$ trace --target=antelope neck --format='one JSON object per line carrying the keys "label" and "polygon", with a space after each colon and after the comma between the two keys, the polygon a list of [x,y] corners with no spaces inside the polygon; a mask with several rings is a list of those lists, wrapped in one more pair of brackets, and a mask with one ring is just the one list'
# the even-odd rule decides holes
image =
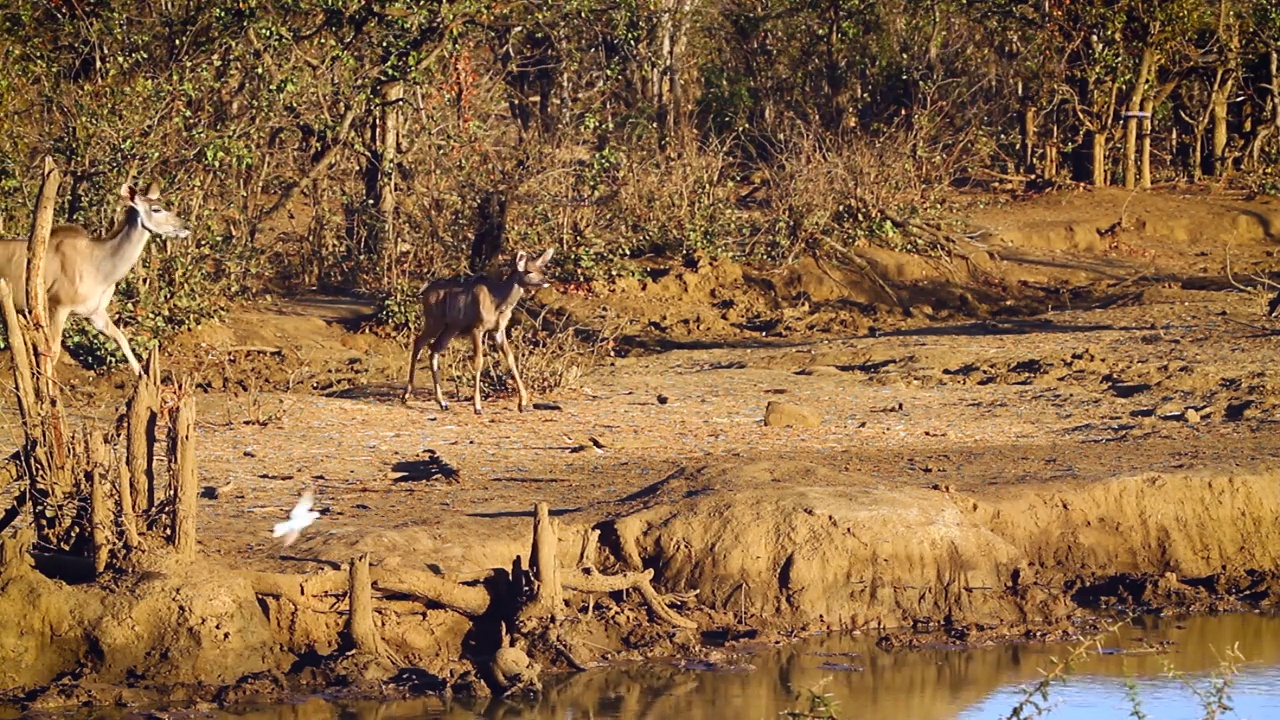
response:
{"label": "antelope neck", "polygon": [[132,206],[126,209],[126,216],[115,233],[102,241],[102,273],[114,282],[121,280],[137,262],[151,233],[144,225],[139,211]]}
{"label": "antelope neck", "polygon": [[514,306],[522,296],[524,290],[519,283],[516,273],[511,273],[502,280],[498,287],[497,299],[499,300],[499,310],[505,310]]}

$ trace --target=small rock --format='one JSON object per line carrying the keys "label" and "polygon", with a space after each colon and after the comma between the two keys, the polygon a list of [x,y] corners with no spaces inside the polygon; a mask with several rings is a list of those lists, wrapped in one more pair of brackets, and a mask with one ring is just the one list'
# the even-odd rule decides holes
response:
{"label": "small rock", "polygon": [[784,427],[788,426],[801,427],[817,427],[821,425],[822,419],[818,412],[810,408],[798,405],[776,401],[770,401],[766,407],[764,418],[764,425],[771,427]]}
{"label": "small rock", "polygon": [[657,404],[664,405],[669,404],[670,398],[664,394],[659,393],[656,397]]}
{"label": "small rock", "polygon": [[1193,408],[1186,408],[1184,412],[1184,418],[1187,423],[1192,424],[1200,422],[1201,418],[1200,413]]}
{"label": "small rock", "polygon": [[493,674],[505,690],[509,691],[522,688],[541,688],[539,680],[540,667],[530,659],[526,653],[518,648],[506,647],[501,647],[495,653],[492,666]]}

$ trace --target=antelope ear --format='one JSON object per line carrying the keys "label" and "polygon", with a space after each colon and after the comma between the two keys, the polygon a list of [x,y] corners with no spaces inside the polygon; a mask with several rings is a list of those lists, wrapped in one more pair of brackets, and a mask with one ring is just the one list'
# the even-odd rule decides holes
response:
{"label": "antelope ear", "polygon": [[129,183],[124,183],[120,189],[120,196],[121,200],[127,203],[131,203],[136,195],[136,190],[133,185]]}
{"label": "antelope ear", "polygon": [[551,259],[554,253],[554,247],[550,247],[535,260],[533,263],[539,267],[544,267]]}
{"label": "antelope ear", "polygon": [[528,257],[526,251],[518,251],[515,257],[515,268],[519,271],[525,271],[528,264]]}
{"label": "antelope ear", "polygon": [[151,200],[156,200],[160,198],[160,193],[158,183],[153,181],[149,185],[145,197]]}

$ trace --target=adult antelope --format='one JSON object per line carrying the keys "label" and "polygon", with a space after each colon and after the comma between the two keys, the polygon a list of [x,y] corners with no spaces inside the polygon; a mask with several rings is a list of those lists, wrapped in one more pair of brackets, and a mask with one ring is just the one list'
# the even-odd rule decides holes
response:
{"label": "adult antelope", "polygon": [[[157,185],[152,183],[145,194],[139,192],[129,183],[121,187],[120,196],[126,214],[106,238],[94,238],[83,228],[76,225],[59,225],[52,229],[47,247],[45,273],[53,357],[55,364],[61,351],[61,339],[68,315],[73,314],[86,318],[99,331],[117,343],[134,373],[141,375],[142,370],[125,336],[113,322],[107,311],[117,284],[136,264],[151,234],[181,237],[190,235],[184,221],[161,204]],[[15,288],[25,287],[28,239],[0,237],[0,276]],[[26,307],[25,293],[17,291],[14,295],[15,304],[20,310]]]}
{"label": "adult antelope", "polygon": [[524,250],[517,253],[510,271],[504,278],[496,280],[483,276],[437,280],[424,285],[421,293],[423,317],[423,325],[413,344],[410,357],[408,382],[404,395],[406,403],[412,394],[417,365],[422,349],[430,343],[430,360],[436,401],[441,409],[448,409],[440,384],[440,358],[448,343],[459,334],[466,332],[471,335],[473,350],[473,369],[475,373],[473,407],[477,414],[481,412],[481,373],[484,366],[484,336],[491,332],[514,377],[519,394],[518,407],[521,413],[528,408],[529,398],[505,331],[514,309],[526,289],[537,289],[549,284],[543,272],[555,249],[550,247],[538,258],[530,260]]}

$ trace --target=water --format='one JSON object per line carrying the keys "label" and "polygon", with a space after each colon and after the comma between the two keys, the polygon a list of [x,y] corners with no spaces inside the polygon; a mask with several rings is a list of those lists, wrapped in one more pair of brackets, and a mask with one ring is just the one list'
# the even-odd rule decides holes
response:
{"label": "water", "polygon": [[[1013,645],[962,651],[938,650],[880,652],[870,637],[817,637],[795,645],[764,650],[748,658],[733,658],[753,666],[711,670],[656,663],[601,669],[557,679],[538,702],[483,701],[476,704],[458,701],[447,707],[435,699],[382,703],[370,702],[335,705],[316,698],[302,704],[236,712],[236,716],[263,720],[351,718],[426,718],[510,720],[662,719],[719,720],[777,719],[781,711],[806,707],[796,700],[796,691],[814,687],[838,700],[835,716],[847,720],[991,720],[1004,717],[1025,695],[1024,687],[1071,650],[1067,646]],[[1092,651],[1075,667],[1065,685],[1056,683],[1050,688],[1048,718],[1055,720],[1102,720],[1132,717],[1126,680],[1135,688],[1145,714],[1153,720],[1204,718],[1203,706],[1186,684],[1207,691],[1224,651],[1235,646],[1242,656],[1230,690],[1231,711],[1223,716],[1256,720],[1280,717],[1280,617],[1241,614],[1176,620],[1143,618],[1101,639],[1102,652]],[[1164,652],[1143,651],[1163,640],[1174,641]],[[1184,675],[1169,678],[1170,668]]]}

